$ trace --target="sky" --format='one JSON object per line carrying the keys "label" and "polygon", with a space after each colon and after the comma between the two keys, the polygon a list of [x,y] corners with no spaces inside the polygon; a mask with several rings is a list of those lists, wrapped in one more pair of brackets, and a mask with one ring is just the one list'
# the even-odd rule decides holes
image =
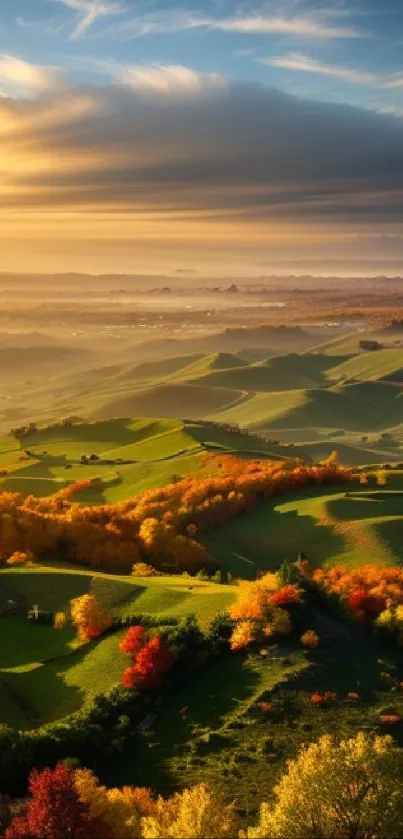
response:
{"label": "sky", "polygon": [[210,274],[331,273],[403,274],[403,4],[398,0],[255,0],[192,0],[9,0],[0,0],[0,271],[119,273],[169,273],[186,267]]}

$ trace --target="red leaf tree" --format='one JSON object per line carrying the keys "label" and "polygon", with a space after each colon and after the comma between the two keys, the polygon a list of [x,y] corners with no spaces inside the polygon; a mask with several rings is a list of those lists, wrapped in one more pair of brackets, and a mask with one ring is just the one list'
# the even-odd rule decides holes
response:
{"label": "red leaf tree", "polygon": [[141,626],[132,626],[126,633],[123,639],[119,645],[119,649],[124,653],[135,657],[145,645],[147,640],[144,628]]}
{"label": "red leaf tree", "polygon": [[31,773],[29,781],[29,788],[31,795],[25,814],[15,817],[5,832],[5,839],[71,839],[103,839],[109,835],[102,821],[90,818],[87,806],[81,802],[74,783],[74,774],[62,763],[58,763],[55,769],[46,768],[41,772],[34,769]]}
{"label": "red leaf tree", "polygon": [[169,649],[158,635],[149,641],[141,625],[129,629],[120,645],[121,651],[132,656],[132,664],[124,670],[121,684],[129,690],[136,686],[150,689],[159,685],[166,674],[173,667],[174,659]]}
{"label": "red leaf tree", "polygon": [[155,637],[150,640],[137,656],[134,667],[135,675],[135,684],[147,688],[152,688],[158,686],[166,674],[173,668],[173,657],[169,649],[164,644],[160,637]]}

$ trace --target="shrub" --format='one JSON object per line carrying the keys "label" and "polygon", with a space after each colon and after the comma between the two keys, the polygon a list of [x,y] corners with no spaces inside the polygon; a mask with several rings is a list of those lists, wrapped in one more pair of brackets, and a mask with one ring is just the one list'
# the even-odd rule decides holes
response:
{"label": "shrub", "polygon": [[145,577],[160,576],[162,572],[158,572],[157,569],[150,565],[145,562],[136,562],[132,568],[132,575],[136,577]]}
{"label": "shrub", "polygon": [[66,626],[67,618],[65,613],[63,612],[56,612],[53,617],[53,625],[56,630],[58,630],[62,629]]}
{"label": "shrub", "polygon": [[313,629],[307,631],[301,636],[300,640],[303,646],[312,649],[318,648],[320,641],[320,637]]}
{"label": "shrub", "polygon": [[25,551],[15,551],[7,560],[7,565],[13,567],[28,565],[32,564],[35,560],[31,550]]}
{"label": "shrub", "polygon": [[301,590],[294,584],[288,584],[281,588],[270,597],[270,601],[271,605],[276,606],[280,606],[282,607],[293,604],[297,604],[301,602]]}

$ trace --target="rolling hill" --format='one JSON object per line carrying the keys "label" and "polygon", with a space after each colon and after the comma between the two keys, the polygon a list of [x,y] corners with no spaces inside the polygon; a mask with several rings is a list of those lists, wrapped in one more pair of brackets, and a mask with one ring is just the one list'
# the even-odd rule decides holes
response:
{"label": "rolling hill", "polygon": [[0,490],[18,492],[24,495],[44,496],[55,493],[74,482],[94,479],[91,486],[80,492],[79,501],[91,503],[114,502],[134,495],[146,489],[166,484],[190,472],[204,476],[211,474],[216,468],[213,461],[205,457],[207,453],[233,453],[240,456],[282,458],[289,452],[278,445],[258,440],[236,431],[210,425],[172,420],[147,419],[141,420],[121,419],[78,424],[68,427],[52,427],[41,429],[18,438],[12,434],[0,438]]}

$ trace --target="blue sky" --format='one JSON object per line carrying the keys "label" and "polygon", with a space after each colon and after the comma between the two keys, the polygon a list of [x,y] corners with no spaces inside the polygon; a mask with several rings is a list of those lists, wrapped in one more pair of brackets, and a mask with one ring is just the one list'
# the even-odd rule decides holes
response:
{"label": "blue sky", "polygon": [[315,0],[192,0],[45,0],[0,0],[0,242],[4,267],[56,270],[125,271],[173,268],[183,261],[207,270],[254,271],[263,265],[317,266],[324,271],[329,261],[346,265],[370,264],[403,273],[403,3],[398,0],[333,0],[332,4]]}
{"label": "blue sky", "polygon": [[3,0],[0,10],[0,52],[22,57],[27,62],[44,65],[57,65],[65,68],[73,81],[103,84],[110,73],[107,63],[112,61],[133,65],[182,65],[200,72],[214,72],[236,79],[246,79],[277,87],[290,93],[331,102],[345,102],[379,110],[388,109],[403,113],[403,4],[395,0],[358,0],[354,2],[335,2],[327,6],[313,0],[287,0],[237,4],[232,1],[177,3],[172,0],[32,0]]}

